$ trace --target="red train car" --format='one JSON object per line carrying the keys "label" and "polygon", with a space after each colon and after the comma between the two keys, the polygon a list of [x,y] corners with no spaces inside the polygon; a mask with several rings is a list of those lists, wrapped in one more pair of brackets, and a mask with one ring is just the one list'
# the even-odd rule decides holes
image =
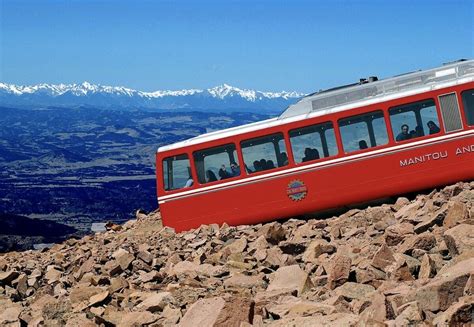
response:
{"label": "red train car", "polygon": [[311,94],[290,107],[277,118],[206,134],[181,142],[159,148],[156,156],[158,200],[164,224],[181,231],[212,223],[235,225],[257,223],[312,213],[461,181],[474,179],[474,59],[444,65],[434,69],[406,74],[382,80],[371,77],[356,84]]}

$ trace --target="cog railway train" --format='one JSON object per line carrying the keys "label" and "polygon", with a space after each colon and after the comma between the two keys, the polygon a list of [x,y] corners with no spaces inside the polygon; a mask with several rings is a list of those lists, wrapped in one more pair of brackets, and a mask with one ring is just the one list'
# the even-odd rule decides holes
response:
{"label": "cog railway train", "polygon": [[405,74],[382,80],[370,77],[354,84],[314,93],[304,97],[289,107],[278,117],[250,124],[206,134],[171,145],[160,147],[156,154],[157,189],[159,206],[164,224],[181,231],[213,223],[234,225],[259,223],[284,218],[310,214],[439,186],[463,180],[474,180],[474,60],[462,60],[433,69]]}

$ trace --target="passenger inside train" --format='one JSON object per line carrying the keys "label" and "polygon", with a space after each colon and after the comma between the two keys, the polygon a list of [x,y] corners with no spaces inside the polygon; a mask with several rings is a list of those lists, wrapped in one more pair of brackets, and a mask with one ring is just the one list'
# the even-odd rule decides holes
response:
{"label": "passenger inside train", "polygon": [[365,140],[361,140],[360,142],[359,140],[359,147],[361,150],[366,149],[368,149],[368,145],[366,141]]}
{"label": "passenger inside train", "polygon": [[240,176],[240,167],[234,162],[232,162],[230,166],[231,168],[231,173],[232,177],[239,176]]}
{"label": "passenger inside train", "polygon": [[411,138],[411,134],[409,132],[409,127],[407,124],[403,124],[401,127],[401,132],[397,135],[396,140],[396,141],[400,142],[401,141],[407,140]]}
{"label": "passenger inside train", "polygon": [[430,135],[435,134],[440,132],[440,128],[432,121],[428,121],[427,125],[429,129],[429,133]]}
{"label": "passenger inside train", "polygon": [[207,182],[211,182],[216,181],[218,180],[215,174],[212,170],[207,170],[206,173]]}

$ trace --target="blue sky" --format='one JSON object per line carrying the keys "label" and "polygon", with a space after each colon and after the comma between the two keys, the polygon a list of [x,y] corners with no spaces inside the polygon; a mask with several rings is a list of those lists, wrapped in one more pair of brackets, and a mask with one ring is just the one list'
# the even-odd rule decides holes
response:
{"label": "blue sky", "polygon": [[263,0],[241,1],[43,1],[0,0],[0,81],[17,84],[90,82],[113,85],[122,85],[146,91],[161,89],[204,88],[226,83],[240,87],[271,91],[292,90],[307,92],[353,82],[359,78],[374,75],[386,77],[418,69],[434,67],[451,60],[474,57],[474,1],[447,0],[439,1],[276,1]]}

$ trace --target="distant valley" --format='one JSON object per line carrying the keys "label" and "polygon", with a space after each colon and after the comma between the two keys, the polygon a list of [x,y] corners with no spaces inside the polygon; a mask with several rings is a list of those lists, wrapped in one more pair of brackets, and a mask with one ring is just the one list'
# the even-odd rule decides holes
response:
{"label": "distant valley", "polygon": [[135,210],[140,208],[149,211],[156,208],[155,152],[159,146],[179,141],[207,132],[266,119],[269,115],[246,112],[206,113],[191,110],[187,112],[157,112],[149,110],[110,110],[94,108],[60,108],[38,109],[33,107],[26,109],[0,107],[0,214],[14,214],[32,218],[49,219],[72,226],[79,230],[89,230],[92,222],[116,221],[121,222],[133,216]]}

